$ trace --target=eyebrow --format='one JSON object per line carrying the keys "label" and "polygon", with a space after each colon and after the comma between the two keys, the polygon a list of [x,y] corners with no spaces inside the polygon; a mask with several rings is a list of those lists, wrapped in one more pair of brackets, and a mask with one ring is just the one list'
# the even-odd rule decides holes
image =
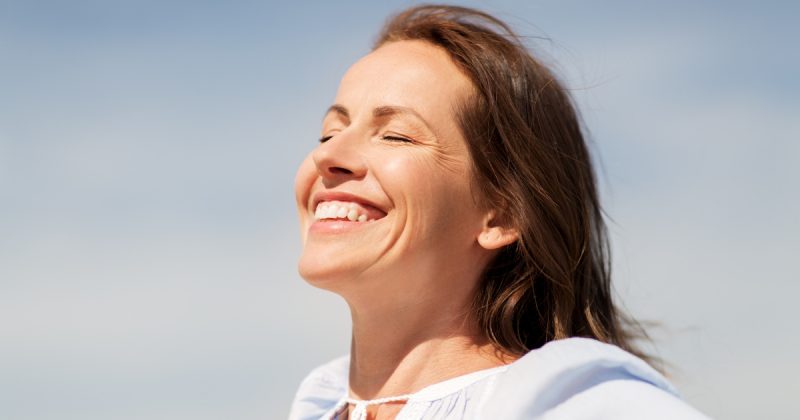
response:
{"label": "eyebrow", "polygon": [[[381,118],[399,115],[410,115],[420,120],[426,127],[429,131],[434,132],[431,126],[417,111],[410,107],[394,105],[385,105],[374,108],[372,111],[373,118]],[[335,104],[329,107],[325,115],[332,113],[336,113],[349,122],[350,120],[350,114],[346,107],[339,104]]]}
{"label": "eyebrow", "polygon": [[325,113],[326,116],[331,113],[335,113],[339,115],[345,119],[349,122],[350,118],[347,108],[339,104],[333,104],[335,105],[331,105]]}

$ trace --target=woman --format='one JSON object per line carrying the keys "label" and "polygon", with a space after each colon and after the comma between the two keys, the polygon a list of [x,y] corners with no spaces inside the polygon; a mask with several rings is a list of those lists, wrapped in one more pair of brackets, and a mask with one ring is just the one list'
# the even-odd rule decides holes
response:
{"label": "woman", "polygon": [[570,99],[554,76],[531,56],[508,26],[481,11],[451,6],[418,6],[402,12],[387,23],[372,52],[353,65],[342,79],[334,104],[325,115],[320,144],[300,166],[295,185],[304,243],[299,271],[311,284],[342,295],[350,307],[353,322],[351,354],[314,370],[300,386],[290,415],[292,419],[343,418],[368,419],[704,418],[680,400],[664,378],[639,358],[631,340],[635,333],[612,303],[605,234],[590,158]]}

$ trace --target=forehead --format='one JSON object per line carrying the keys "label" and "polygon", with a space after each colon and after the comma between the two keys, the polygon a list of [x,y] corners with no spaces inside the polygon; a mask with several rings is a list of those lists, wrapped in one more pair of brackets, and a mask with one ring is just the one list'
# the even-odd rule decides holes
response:
{"label": "forehead", "polygon": [[410,107],[422,115],[436,125],[453,119],[454,106],[468,96],[472,89],[472,83],[455,64],[446,51],[429,43],[421,41],[399,41],[383,45],[357,62],[350,68],[341,81],[336,101],[357,113],[379,106],[390,105]]}

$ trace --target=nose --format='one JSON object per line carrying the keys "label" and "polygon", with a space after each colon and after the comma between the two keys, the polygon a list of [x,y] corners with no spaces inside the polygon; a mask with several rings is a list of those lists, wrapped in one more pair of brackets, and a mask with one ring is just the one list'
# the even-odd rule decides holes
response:
{"label": "nose", "polygon": [[325,181],[332,182],[342,182],[346,180],[363,178],[366,173],[366,167],[363,156],[358,147],[358,140],[352,133],[342,132],[318,146],[312,154],[313,159],[319,174]]}

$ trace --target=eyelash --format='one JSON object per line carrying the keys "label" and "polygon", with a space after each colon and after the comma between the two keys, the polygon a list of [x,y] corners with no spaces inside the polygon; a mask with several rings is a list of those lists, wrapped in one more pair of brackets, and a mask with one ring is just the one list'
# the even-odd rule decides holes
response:
{"label": "eyelash", "polygon": [[[413,141],[409,139],[404,137],[398,136],[390,136],[386,135],[388,136],[382,136],[381,138],[388,141],[395,142],[405,142],[410,143]],[[329,136],[325,136],[320,138],[319,141],[320,143],[324,143],[331,139],[333,136],[331,135]]]}
{"label": "eyelash", "polygon": [[404,137],[399,136],[395,136],[385,135],[387,136],[382,136],[382,139],[385,140],[395,142],[403,142],[410,143],[413,141],[409,139]]}

